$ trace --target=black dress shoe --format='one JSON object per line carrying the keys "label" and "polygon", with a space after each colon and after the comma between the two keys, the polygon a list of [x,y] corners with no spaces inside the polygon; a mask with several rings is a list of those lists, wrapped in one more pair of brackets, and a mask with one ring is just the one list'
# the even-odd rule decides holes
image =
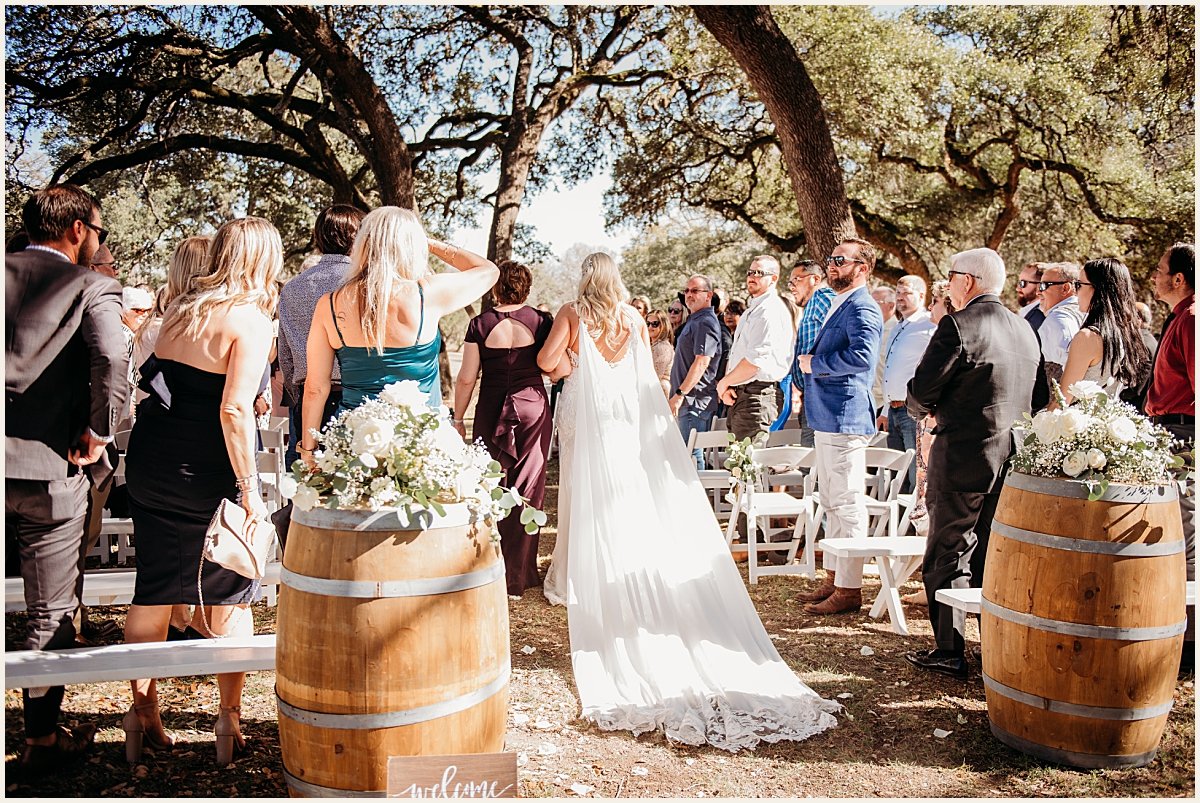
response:
{"label": "black dress shoe", "polygon": [[919,668],[926,669],[960,679],[968,679],[968,667],[964,656],[948,652],[933,649],[931,650],[905,653],[904,657],[911,664]]}
{"label": "black dress shoe", "polygon": [[92,747],[97,727],[93,724],[87,723],[76,727],[73,731],[61,726],[57,729],[57,740],[52,745],[26,745],[19,763],[19,770],[22,776],[28,778],[36,778],[52,772],[59,772],[68,765],[82,759]]}

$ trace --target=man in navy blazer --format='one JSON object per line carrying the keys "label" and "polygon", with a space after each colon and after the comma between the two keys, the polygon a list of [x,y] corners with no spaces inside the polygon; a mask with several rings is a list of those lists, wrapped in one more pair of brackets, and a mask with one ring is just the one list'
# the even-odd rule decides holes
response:
{"label": "man in navy blazer", "polygon": [[[865,287],[877,257],[872,244],[857,238],[843,239],[827,260],[828,284],[837,293],[810,353],[797,358],[804,384],[803,390],[808,424],[815,432],[817,478],[827,517],[828,537],[866,537],[868,517],[864,497],[866,475],[865,450],[876,430],[876,417],[871,389],[882,337],[883,321],[880,309]],[[829,567],[825,583],[816,591],[799,595],[807,613],[821,615],[859,611],[861,607],[862,559],[847,559]]]}

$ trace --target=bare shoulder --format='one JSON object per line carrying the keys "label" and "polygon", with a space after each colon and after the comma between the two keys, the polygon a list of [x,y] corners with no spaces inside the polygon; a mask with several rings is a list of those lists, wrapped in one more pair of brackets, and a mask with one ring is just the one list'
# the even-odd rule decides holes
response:
{"label": "bare shoulder", "polygon": [[578,320],[578,312],[573,301],[566,303],[561,307],[555,317],[561,316],[572,322]]}
{"label": "bare shoulder", "polygon": [[229,308],[226,317],[226,322],[234,331],[238,335],[244,335],[254,337],[270,337],[273,333],[272,320],[256,304],[236,304]]}

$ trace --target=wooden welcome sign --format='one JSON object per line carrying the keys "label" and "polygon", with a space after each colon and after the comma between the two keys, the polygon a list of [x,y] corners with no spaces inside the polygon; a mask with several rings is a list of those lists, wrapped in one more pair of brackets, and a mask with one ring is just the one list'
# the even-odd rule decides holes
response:
{"label": "wooden welcome sign", "polygon": [[390,756],[388,762],[388,797],[409,798],[494,798],[517,797],[517,766],[515,752],[436,756]]}

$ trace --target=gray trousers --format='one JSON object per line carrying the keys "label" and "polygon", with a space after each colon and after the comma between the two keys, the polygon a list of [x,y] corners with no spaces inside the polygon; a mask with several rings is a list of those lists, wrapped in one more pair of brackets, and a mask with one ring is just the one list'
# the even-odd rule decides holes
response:
{"label": "gray trousers", "polygon": [[981,587],[989,537],[1000,494],[937,492],[926,492],[930,523],[922,569],[930,619],[938,649],[961,655],[964,651],[965,612],[937,602],[936,591],[940,589]]}
{"label": "gray trousers", "polygon": [[[78,588],[87,549],[84,528],[88,499],[88,484],[85,476],[80,473],[68,479],[51,481],[6,479],[6,535],[17,547],[28,615],[27,628],[23,648],[52,650],[74,647],[76,633],[73,617],[79,604]],[[35,698],[23,689],[26,737],[33,738],[51,735],[57,726],[64,689],[58,686]]]}

